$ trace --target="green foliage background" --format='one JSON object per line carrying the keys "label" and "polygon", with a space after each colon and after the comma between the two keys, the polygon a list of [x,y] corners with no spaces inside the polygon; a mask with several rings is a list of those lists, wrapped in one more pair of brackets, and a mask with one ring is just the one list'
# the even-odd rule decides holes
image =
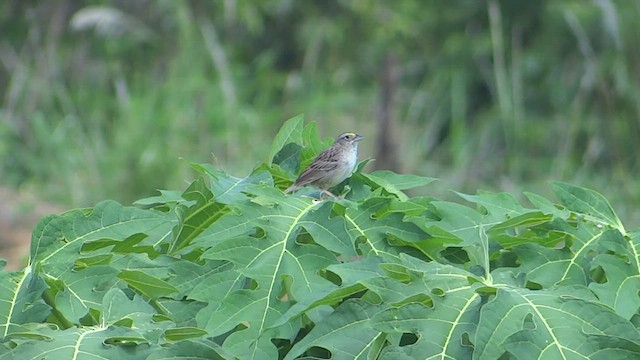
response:
{"label": "green foliage background", "polygon": [[640,195],[637,181],[640,126],[640,48],[640,8],[632,2],[606,0],[590,2],[579,0],[541,1],[514,0],[396,1],[353,0],[293,1],[283,0],[241,1],[8,0],[0,3],[0,166],[2,184],[40,193],[43,199],[81,207],[109,197],[128,203],[159,188],[177,188],[193,176],[179,158],[211,163],[237,175],[264,158],[274,134],[285,119],[300,113],[317,122],[320,132],[327,137],[351,129],[366,135],[361,154],[371,156],[375,149],[375,120],[382,64],[388,55],[397,57],[401,73],[394,114],[398,120],[395,129],[402,171],[442,179],[433,189],[434,193],[450,188],[471,192],[479,188],[516,192],[523,188],[549,195],[545,180],[564,180],[603,190],[630,223],[637,223],[637,205]]}

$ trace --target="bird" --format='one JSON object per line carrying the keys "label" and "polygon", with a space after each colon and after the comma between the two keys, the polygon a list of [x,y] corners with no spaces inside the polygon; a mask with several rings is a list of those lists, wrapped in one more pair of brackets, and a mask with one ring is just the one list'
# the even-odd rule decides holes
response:
{"label": "bird", "polygon": [[299,176],[292,185],[284,191],[285,194],[299,189],[309,185],[318,188],[324,193],[335,198],[337,197],[327,189],[337,185],[350,176],[357,162],[357,151],[358,143],[364,137],[353,132],[346,132],[339,135],[331,146],[319,154],[312,162]]}

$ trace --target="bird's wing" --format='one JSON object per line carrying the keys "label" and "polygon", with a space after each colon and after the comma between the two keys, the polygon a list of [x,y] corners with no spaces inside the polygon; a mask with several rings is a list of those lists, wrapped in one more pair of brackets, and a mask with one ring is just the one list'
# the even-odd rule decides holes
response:
{"label": "bird's wing", "polygon": [[314,160],[299,176],[295,183],[296,186],[304,186],[313,182],[327,175],[327,172],[330,172],[336,169],[339,165],[339,158],[334,155],[338,149],[331,147],[318,155]]}

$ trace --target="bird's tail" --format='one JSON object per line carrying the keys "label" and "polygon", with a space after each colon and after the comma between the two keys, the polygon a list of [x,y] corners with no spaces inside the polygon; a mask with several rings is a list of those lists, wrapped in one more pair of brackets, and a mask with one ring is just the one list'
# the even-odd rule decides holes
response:
{"label": "bird's tail", "polygon": [[292,185],[286,189],[284,191],[285,194],[290,193],[288,192],[294,191],[300,188],[300,187],[295,184]]}

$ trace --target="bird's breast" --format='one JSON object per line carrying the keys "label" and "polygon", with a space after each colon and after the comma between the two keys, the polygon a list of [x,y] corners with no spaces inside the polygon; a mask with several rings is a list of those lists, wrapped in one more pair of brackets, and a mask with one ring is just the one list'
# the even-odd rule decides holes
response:
{"label": "bird's breast", "polygon": [[346,162],[346,166],[345,167],[349,169],[349,173],[351,173],[351,172],[355,166],[357,161],[357,147],[354,147],[351,151],[351,152],[350,156],[346,157],[345,162]]}

